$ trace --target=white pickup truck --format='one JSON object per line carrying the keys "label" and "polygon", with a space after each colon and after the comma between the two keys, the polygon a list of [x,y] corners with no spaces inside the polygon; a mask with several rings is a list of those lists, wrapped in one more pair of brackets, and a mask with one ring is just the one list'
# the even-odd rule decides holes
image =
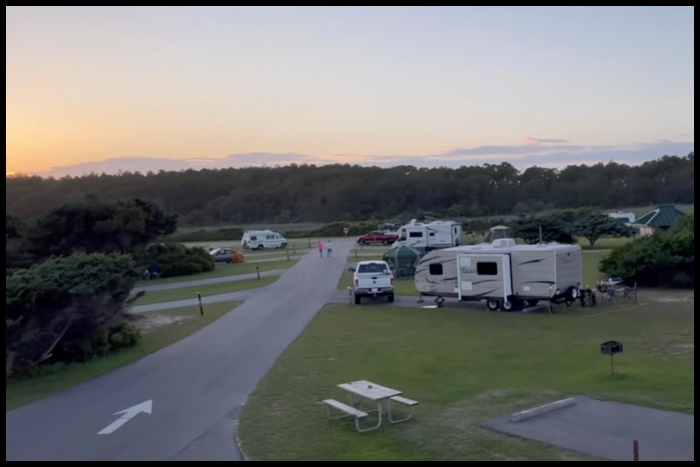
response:
{"label": "white pickup truck", "polygon": [[356,305],[360,305],[363,297],[368,297],[375,298],[383,296],[388,298],[389,303],[394,303],[394,287],[395,279],[388,264],[383,261],[365,261],[359,263],[354,271],[353,284],[353,292]]}

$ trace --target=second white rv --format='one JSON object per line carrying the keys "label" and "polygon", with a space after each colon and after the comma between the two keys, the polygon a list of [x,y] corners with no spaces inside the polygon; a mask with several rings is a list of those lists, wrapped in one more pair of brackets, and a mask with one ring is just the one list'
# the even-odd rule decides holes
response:
{"label": "second white rv", "polygon": [[511,311],[528,306],[534,306],[541,301],[561,302],[570,305],[579,298],[582,285],[582,252],[580,246],[559,244],[517,245],[513,239],[498,239],[492,243],[439,250],[428,254],[420,261],[415,274],[416,290],[423,295],[458,299],[462,301],[486,301],[489,309]]}
{"label": "second white rv", "polygon": [[288,243],[287,239],[278,233],[270,230],[262,230],[258,231],[246,231],[243,236],[241,243],[243,248],[253,250],[276,249],[285,249]]}
{"label": "second white rv", "polygon": [[456,247],[462,244],[463,231],[461,223],[452,221],[437,221],[426,223],[420,223],[413,219],[410,223],[404,226],[399,229],[399,238],[393,245],[393,249],[402,246],[407,246],[414,249],[429,251]]}

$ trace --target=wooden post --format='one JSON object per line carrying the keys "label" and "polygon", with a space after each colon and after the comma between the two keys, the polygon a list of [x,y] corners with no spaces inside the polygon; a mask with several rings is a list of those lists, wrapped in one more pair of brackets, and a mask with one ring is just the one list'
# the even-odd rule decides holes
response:
{"label": "wooden post", "polygon": [[202,298],[202,294],[200,293],[198,293],[198,299],[200,311],[200,315],[203,316],[204,316],[204,311]]}
{"label": "wooden post", "polygon": [[259,264],[256,264],[257,279],[260,280],[261,278]]}

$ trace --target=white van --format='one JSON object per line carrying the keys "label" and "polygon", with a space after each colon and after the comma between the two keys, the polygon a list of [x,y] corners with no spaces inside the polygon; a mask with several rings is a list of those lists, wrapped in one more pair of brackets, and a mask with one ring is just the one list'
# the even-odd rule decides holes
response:
{"label": "white van", "polygon": [[287,239],[278,233],[268,230],[262,230],[260,231],[246,231],[243,236],[242,241],[242,247],[245,249],[257,250],[270,249],[285,249],[288,243]]}

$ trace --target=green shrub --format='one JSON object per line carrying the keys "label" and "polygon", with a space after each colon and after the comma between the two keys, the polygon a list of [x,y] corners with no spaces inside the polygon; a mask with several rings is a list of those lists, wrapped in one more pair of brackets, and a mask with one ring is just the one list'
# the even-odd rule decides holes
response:
{"label": "green shrub", "polygon": [[136,255],[135,259],[139,268],[146,269],[155,266],[160,269],[162,278],[185,276],[207,272],[214,270],[215,266],[215,262],[212,256],[208,252],[201,248],[188,248],[181,244],[173,243],[160,244],[153,245]]}
{"label": "green shrub", "polygon": [[628,281],[634,281],[641,286],[660,287],[694,288],[694,216],[689,216],[674,229],[668,232],[661,232],[648,237],[639,238],[613,251],[601,264],[601,270],[610,276],[621,277]]}
{"label": "green shrub", "polygon": [[6,276],[6,377],[30,371],[38,366],[48,364],[81,362],[116,349],[110,342],[110,336],[118,331],[123,336],[113,341],[121,346],[128,344],[129,336],[137,340],[137,335],[127,330],[125,306],[137,277],[135,264],[130,256],[111,254],[77,254],[69,257],[53,258],[27,269],[18,270]]}

